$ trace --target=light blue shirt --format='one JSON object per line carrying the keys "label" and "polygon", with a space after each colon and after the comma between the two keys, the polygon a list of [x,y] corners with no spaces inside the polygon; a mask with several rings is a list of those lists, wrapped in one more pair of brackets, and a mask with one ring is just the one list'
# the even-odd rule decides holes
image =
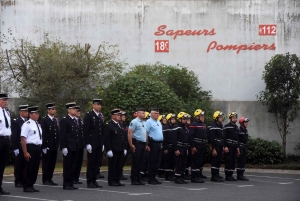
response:
{"label": "light blue shirt", "polygon": [[163,141],[163,137],[162,126],[160,122],[160,121],[152,119],[153,118],[149,118],[146,122],[147,130],[149,138],[150,136],[153,140],[158,141]]}
{"label": "light blue shirt", "polygon": [[145,122],[142,120],[141,120],[137,117],[130,122],[129,129],[133,130],[133,138],[134,138],[139,141],[146,142],[146,122]]}

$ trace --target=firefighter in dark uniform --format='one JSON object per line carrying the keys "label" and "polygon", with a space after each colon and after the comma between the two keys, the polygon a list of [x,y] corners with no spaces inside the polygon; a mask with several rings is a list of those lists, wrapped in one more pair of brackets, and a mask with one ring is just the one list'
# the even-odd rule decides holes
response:
{"label": "firefighter in dark uniform", "polygon": [[122,174],[122,170],[124,161],[124,157],[127,153],[126,146],[124,138],[124,133],[123,129],[119,123],[120,119],[122,113],[121,113],[120,109],[115,109],[111,110],[111,121],[108,122],[105,127],[104,132],[104,137],[105,141],[104,142],[105,148],[107,151],[107,155],[109,159],[108,172],[108,182],[109,186],[125,186],[125,184],[120,182],[120,181]]}
{"label": "firefighter in dark uniform", "polygon": [[17,119],[13,119],[11,129],[12,133],[11,137],[12,149],[14,150],[15,158],[14,170],[15,182],[15,187],[22,188],[23,186],[23,172],[25,168],[26,161],[24,157],[23,150],[22,152],[21,138],[20,133],[21,135],[21,128],[25,121],[28,116],[28,105],[20,105],[19,108],[19,115],[20,115]]}
{"label": "firefighter in dark uniform", "polygon": [[175,124],[176,124],[176,115],[171,113],[169,113],[166,117],[167,123],[163,128],[163,145],[162,149],[164,156],[164,164],[165,180],[168,181],[175,181],[174,174],[174,156],[173,141],[175,140],[172,132]]}
{"label": "firefighter in dark uniform", "polygon": [[39,125],[37,121],[39,117],[39,111],[37,106],[31,106],[33,107],[28,107],[28,111],[29,113],[30,119],[23,124],[21,128],[21,135],[22,147],[24,155],[26,162],[26,166],[24,172],[24,183],[23,188],[24,192],[39,192],[39,190],[35,189],[34,185],[37,179],[40,162],[41,153],[42,137],[42,129],[40,125]]}
{"label": "firefighter in dark uniform", "polygon": [[[185,180],[189,180],[191,179],[191,175],[189,171],[189,169],[191,166],[191,159],[192,157],[190,144],[189,142],[188,146],[187,161],[184,177]],[[189,131],[189,127],[191,123],[191,115],[188,115],[187,118],[186,125],[186,127]],[[189,132],[189,134],[189,140],[191,137]]]}
{"label": "firefighter in dark uniform", "polygon": [[[162,150],[161,153],[161,161],[160,165],[158,169],[158,178],[165,178],[164,165],[164,154]],[[167,124],[166,115],[160,115],[158,119],[161,123],[162,127],[166,126]]]}
{"label": "firefighter in dark uniform", "polygon": [[178,122],[174,127],[172,133],[172,135],[174,135],[172,146],[173,146],[174,153],[174,157],[175,177],[175,183],[180,184],[187,184],[187,183],[184,179],[184,175],[186,167],[187,159],[187,152],[189,141],[189,132],[187,128],[186,127],[186,123],[188,116],[188,114],[184,112],[180,112],[177,116]]}
{"label": "firefighter in dark uniform", "polygon": [[145,109],[143,108],[138,108],[136,109],[137,113],[137,117],[131,121],[128,130],[128,142],[132,152],[132,157],[131,178],[131,185],[144,185],[146,184],[142,181],[141,174],[141,168],[142,170],[145,155],[146,145],[147,134],[146,131],[146,124],[144,121],[145,113]]}
{"label": "firefighter in dark uniform", "polygon": [[3,111],[0,111],[0,192],[2,195],[6,195],[10,194],[9,192],[2,189],[2,185],[3,175],[9,153],[10,147],[10,139],[9,139],[11,135],[11,124],[10,115],[8,111],[6,110],[8,102],[8,94],[6,93],[0,93],[0,109]]}
{"label": "firefighter in dark uniform", "polygon": [[236,112],[230,112],[228,115],[230,122],[224,126],[223,131],[224,136],[223,141],[224,145],[225,165],[225,176],[226,174],[225,180],[228,181],[238,181],[233,177],[233,173],[235,169],[237,155],[241,154],[240,153],[239,149],[238,134],[238,126],[236,125],[237,119],[238,116]]}
{"label": "firefighter in dark uniform", "polygon": [[81,169],[83,161],[84,150],[85,146],[84,140],[83,125],[83,120],[81,117],[81,111],[80,106],[76,106],[76,113],[75,117],[78,127],[78,154],[76,166],[74,175],[74,179],[73,184],[81,184],[83,183],[79,181],[80,173],[81,173]]}
{"label": "firefighter in dark uniform", "polygon": [[96,182],[99,168],[101,163],[102,157],[103,151],[102,153],[103,141],[103,134],[104,124],[103,115],[101,116],[100,112],[102,105],[102,99],[93,99],[93,105],[92,103],[93,110],[89,112],[87,112],[84,118],[84,132],[86,148],[88,153],[87,154],[87,169],[86,173],[87,185],[88,188],[101,188],[103,187]]}
{"label": "firefighter in dark uniform", "polygon": [[223,178],[220,176],[219,171],[221,164],[222,160],[223,146],[223,123],[222,125],[223,117],[223,112],[217,111],[213,113],[213,116],[214,122],[212,123],[210,128],[209,135],[211,146],[212,153],[211,166],[211,175],[212,173],[211,181],[218,182],[224,182]]}
{"label": "firefighter in dark uniform", "polygon": [[240,127],[239,130],[238,138],[239,144],[240,154],[237,159],[237,179],[240,180],[248,181],[249,179],[244,176],[245,167],[246,163],[247,147],[246,148],[249,134],[248,136],[248,131],[247,129],[249,120],[248,118],[243,116],[239,120]]}
{"label": "firefighter in dark uniform", "polygon": [[201,173],[203,155],[205,154],[206,144],[206,126],[204,122],[204,113],[201,109],[197,109],[194,113],[195,120],[192,123],[189,127],[190,134],[191,154],[192,155],[191,160],[191,182],[198,183],[204,183],[204,182],[201,178]]}
{"label": "firefighter in dark uniform", "polygon": [[57,153],[59,146],[59,129],[57,120],[54,116],[56,115],[56,107],[55,103],[50,103],[46,104],[47,113],[48,113],[45,117],[41,119],[41,125],[43,132],[42,156],[42,170],[43,174],[42,177],[42,181],[44,185],[57,185],[57,183],[54,183],[52,179],[53,177],[53,173],[55,168],[57,157]]}
{"label": "firefighter in dark uniform", "polygon": [[78,189],[78,188],[74,186],[73,181],[77,162],[78,152],[78,144],[79,128],[76,121],[75,116],[77,112],[76,107],[76,102],[66,103],[66,107],[68,111],[68,115],[61,120],[60,123],[60,147],[62,151],[63,155],[63,189],[68,190],[74,190]]}
{"label": "firefighter in dark uniform", "polygon": [[126,163],[128,157],[130,153],[130,150],[128,142],[128,126],[126,122],[126,113],[125,111],[121,111],[121,117],[119,123],[121,127],[123,130],[123,132],[124,138],[123,138],[125,142],[125,147],[127,151],[127,153],[124,158],[124,161],[122,169],[122,175],[120,179],[121,180],[126,180],[128,179],[124,176],[123,171],[123,169]]}

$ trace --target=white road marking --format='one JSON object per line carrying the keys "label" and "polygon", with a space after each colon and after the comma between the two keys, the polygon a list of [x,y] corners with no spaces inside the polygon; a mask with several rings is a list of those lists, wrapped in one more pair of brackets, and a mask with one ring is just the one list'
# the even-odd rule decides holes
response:
{"label": "white road marking", "polygon": [[251,187],[255,185],[253,185],[239,185],[236,187]]}
{"label": "white road marking", "polygon": [[199,188],[197,189],[191,188],[186,190],[194,190],[192,191],[197,190],[206,190],[208,188]]}
{"label": "white road marking", "polygon": [[300,179],[288,178],[277,177],[267,176],[253,175],[247,175],[249,174],[245,175],[245,176],[254,177],[265,178],[276,179],[291,180],[300,180]]}
{"label": "white road marking", "polygon": [[288,182],[286,183],[278,183],[281,184],[293,184],[293,182]]}
{"label": "white road marking", "polygon": [[57,200],[51,200],[47,199],[37,198],[28,197],[20,196],[6,195],[0,195],[2,196],[15,198],[26,199],[36,200],[47,201],[59,201]]}
{"label": "white road marking", "polygon": [[251,181],[255,181],[260,182],[269,183],[280,184],[280,182],[275,182],[269,181],[255,180],[251,179]]}

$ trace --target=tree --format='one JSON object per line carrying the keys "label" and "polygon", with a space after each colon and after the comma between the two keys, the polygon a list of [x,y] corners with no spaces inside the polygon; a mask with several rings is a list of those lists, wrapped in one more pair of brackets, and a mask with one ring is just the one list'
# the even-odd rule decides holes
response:
{"label": "tree", "polygon": [[280,54],[274,56],[266,65],[263,74],[262,78],[265,82],[266,86],[265,91],[261,91],[257,97],[259,101],[263,104],[267,106],[269,112],[274,114],[276,121],[277,126],[282,140],[282,146],[285,152],[286,150],[286,136],[291,133],[289,130],[290,124],[297,116],[297,112],[300,107],[299,101],[300,89],[300,60],[295,54],[291,54],[287,53],[286,55]]}
{"label": "tree", "polygon": [[111,84],[104,90],[103,94],[104,116],[110,116],[110,110],[114,108],[120,108],[126,111],[130,120],[137,107],[145,107],[149,111],[153,107],[159,107],[161,113],[172,112],[177,113],[182,107],[181,102],[174,92],[165,84],[156,80],[151,79],[151,77],[145,76],[141,76],[133,74],[128,74],[121,77],[116,81]]}
{"label": "tree", "polygon": [[11,41],[11,48],[2,51],[1,55],[2,83],[2,90],[9,91],[14,91],[18,93],[20,97],[24,99],[31,104],[36,104],[45,107],[46,102],[55,102],[58,106],[59,112],[65,112],[65,104],[71,101],[75,101],[83,107],[95,96],[96,98],[97,88],[102,88],[115,80],[122,74],[123,67],[127,64],[119,60],[119,52],[116,47],[107,43],[100,44],[95,52],[91,50],[91,45],[87,44],[83,46],[79,44],[73,45],[68,45],[59,40],[52,41],[46,36],[45,41],[39,45],[34,45],[31,41],[17,40]]}

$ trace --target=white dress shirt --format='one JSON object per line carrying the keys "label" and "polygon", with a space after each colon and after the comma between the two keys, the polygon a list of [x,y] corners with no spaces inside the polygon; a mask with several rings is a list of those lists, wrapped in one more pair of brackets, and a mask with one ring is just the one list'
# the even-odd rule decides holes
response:
{"label": "white dress shirt", "polygon": [[[39,125],[37,127],[36,121],[30,119],[24,123],[21,128],[21,136],[25,137],[26,139],[26,143],[29,144],[41,145],[42,143],[42,130],[40,125],[38,124]],[[39,132],[40,132],[41,136],[40,138]],[[39,129],[38,131],[38,127],[39,126]]]}
{"label": "white dress shirt", "polygon": [[10,116],[6,110],[5,108],[4,111],[4,112],[8,122],[9,127],[7,129],[5,123],[5,118],[3,112],[3,108],[0,107],[0,136],[10,136],[11,134],[11,120]]}

